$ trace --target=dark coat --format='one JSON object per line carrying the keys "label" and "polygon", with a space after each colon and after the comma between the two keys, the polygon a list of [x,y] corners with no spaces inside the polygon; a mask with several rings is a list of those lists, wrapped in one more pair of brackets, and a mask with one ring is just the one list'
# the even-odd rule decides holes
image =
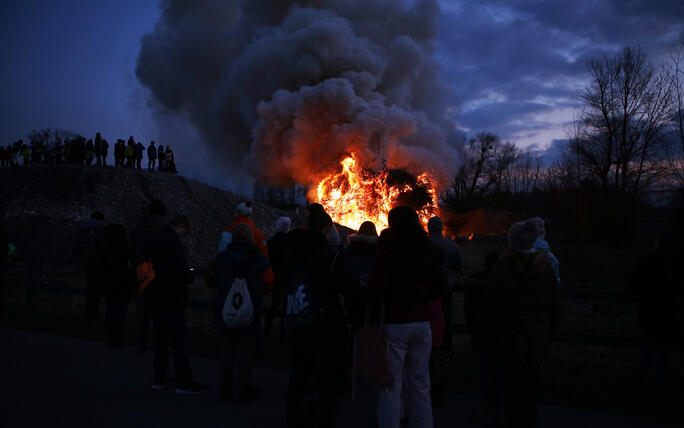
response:
{"label": "dark coat", "polygon": [[150,145],[147,149],[147,151],[148,159],[152,160],[156,160],[157,156],[157,150],[154,146]]}
{"label": "dark coat", "polygon": [[490,278],[483,291],[480,313],[483,350],[489,350],[501,357],[516,361],[535,363],[542,363],[546,358],[552,335],[556,330],[560,315],[559,292],[555,275],[551,262],[545,252],[521,253],[509,250],[503,254],[493,269]]}
{"label": "dark coat", "polygon": [[158,215],[148,214],[142,218],[140,223],[133,228],[131,239],[131,248],[132,260],[135,266],[148,259],[151,257],[150,253],[156,237],[159,233],[163,225],[163,217]]}
{"label": "dark coat", "polygon": [[144,146],[140,143],[137,143],[135,146],[134,151],[136,160],[137,159],[142,159],[145,150]]}
{"label": "dark coat", "polygon": [[160,230],[154,240],[150,250],[150,254],[156,274],[155,278],[146,289],[145,294],[155,311],[164,312],[172,312],[184,310],[187,306],[189,292],[188,287],[193,281],[193,276],[189,269],[186,259],[185,250],[176,231],[166,224]]}
{"label": "dark coat", "polygon": [[118,300],[126,300],[130,298],[134,292],[135,283],[132,268],[129,257],[129,252],[125,228],[119,224],[107,224],[102,230],[102,241],[98,246],[98,258],[100,262],[104,291],[107,298]]}
{"label": "dark coat", "polygon": [[372,273],[377,251],[378,238],[374,236],[362,235],[352,235],[349,239],[350,243],[338,258],[335,268],[335,277],[340,283],[339,287],[344,297],[344,308],[349,313],[350,321],[354,329],[360,327],[364,320],[366,296],[369,282]]}
{"label": "dark coat", "polygon": [[327,240],[323,234],[306,229],[298,229],[288,233],[288,240],[285,264],[287,268],[288,286],[292,282],[291,278],[295,275],[297,270],[306,272],[313,302],[323,311],[318,321],[319,325],[327,329],[328,333],[337,337],[346,333],[346,325],[340,300],[337,285],[332,276],[337,253],[334,249],[329,246]]}
{"label": "dark coat", "polygon": [[218,254],[215,261],[216,266],[217,284],[215,315],[215,327],[221,332],[227,331],[228,328],[222,318],[222,312],[225,300],[236,278],[245,278],[254,309],[253,327],[258,325],[261,313],[262,273],[269,266],[268,261],[255,246],[249,243],[233,242]]}
{"label": "dark coat", "polygon": [[638,304],[639,323],[643,336],[652,343],[663,346],[680,347],[684,339],[684,289],[681,285],[681,268],[676,264],[681,262],[681,254],[675,258],[672,251],[658,250],[653,251],[637,262],[628,284],[628,290],[636,297]]}
{"label": "dark coat", "polygon": [[442,259],[441,252],[427,237],[419,242],[406,242],[400,237],[395,236],[390,229],[386,229],[381,235],[379,240],[376,260],[374,266],[369,289],[369,299],[376,304],[385,303],[385,323],[398,324],[429,321],[430,317],[428,305],[428,301],[442,297],[445,293],[446,283],[442,268]]}

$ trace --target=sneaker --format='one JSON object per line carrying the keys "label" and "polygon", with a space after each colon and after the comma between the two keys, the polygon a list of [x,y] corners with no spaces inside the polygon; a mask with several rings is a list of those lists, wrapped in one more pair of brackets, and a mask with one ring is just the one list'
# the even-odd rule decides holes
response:
{"label": "sneaker", "polygon": [[152,387],[153,390],[162,390],[170,387],[174,385],[175,383],[175,379],[171,377],[167,376],[164,377],[159,379],[155,379],[153,382]]}
{"label": "sneaker", "polygon": [[208,390],[208,388],[195,382],[193,382],[187,385],[177,385],[175,391],[176,394],[187,395],[197,395],[206,393]]}
{"label": "sneaker", "polygon": [[262,390],[257,388],[252,387],[248,387],[246,390],[242,391],[239,397],[238,402],[241,404],[245,404],[256,400],[260,398],[262,394]]}

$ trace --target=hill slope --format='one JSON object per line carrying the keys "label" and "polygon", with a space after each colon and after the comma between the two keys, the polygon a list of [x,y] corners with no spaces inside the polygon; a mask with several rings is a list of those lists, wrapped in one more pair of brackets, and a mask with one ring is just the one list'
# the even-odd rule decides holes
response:
{"label": "hill slope", "polygon": [[[23,255],[58,262],[73,261],[73,247],[80,225],[94,211],[103,211],[106,221],[124,224],[129,231],[140,219],[152,198],[160,198],[167,206],[169,218],[177,213],[187,215],[194,229],[187,241],[189,252],[189,262],[194,265],[205,266],[215,255],[221,231],[232,221],[236,207],[245,198],[203,183],[172,174],[124,169],[55,165],[0,169],[0,222],[8,232],[11,240],[21,251]],[[258,202],[254,202],[254,221],[266,235],[270,236],[275,220],[286,213]]]}

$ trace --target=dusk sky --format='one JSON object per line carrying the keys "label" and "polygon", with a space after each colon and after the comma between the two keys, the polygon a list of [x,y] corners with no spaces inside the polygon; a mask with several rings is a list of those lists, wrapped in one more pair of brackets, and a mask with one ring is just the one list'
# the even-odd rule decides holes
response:
{"label": "dusk sky", "polygon": [[[448,117],[469,135],[482,131],[494,132],[523,146],[548,147],[554,139],[564,139],[564,125],[572,120],[576,94],[586,79],[586,60],[607,53],[613,53],[626,46],[640,46],[654,62],[661,61],[673,49],[684,46],[684,0],[623,1],[619,0],[535,1],[484,0],[475,2],[442,0],[435,57],[441,68],[440,75],[449,88]],[[90,137],[99,131],[110,141],[132,135],[146,143],[163,138],[146,107],[149,94],[137,79],[135,69],[143,35],[153,29],[160,15],[158,0],[73,0],[51,1],[23,0],[2,2],[0,6],[1,58],[0,139],[6,144],[25,136],[30,130],[47,127],[72,129]],[[194,149],[181,143],[180,153],[190,153]]]}

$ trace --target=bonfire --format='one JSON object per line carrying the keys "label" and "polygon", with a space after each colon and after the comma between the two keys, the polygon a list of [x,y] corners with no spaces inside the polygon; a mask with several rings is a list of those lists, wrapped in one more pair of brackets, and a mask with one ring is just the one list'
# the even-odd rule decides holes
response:
{"label": "bonfire", "polygon": [[354,153],[351,153],[340,162],[340,169],[331,172],[319,181],[311,198],[321,203],[336,223],[357,230],[364,221],[372,221],[380,231],[388,226],[388,214],[391,209],[400,205],[408,205],[417,210],[421,222],[426,225],[430,217],[437,215],[437,193],[432,181],[427,173],[422,173],[417,176],[412,175],[405,171],[385,169],[377,170],[363,168]]}

